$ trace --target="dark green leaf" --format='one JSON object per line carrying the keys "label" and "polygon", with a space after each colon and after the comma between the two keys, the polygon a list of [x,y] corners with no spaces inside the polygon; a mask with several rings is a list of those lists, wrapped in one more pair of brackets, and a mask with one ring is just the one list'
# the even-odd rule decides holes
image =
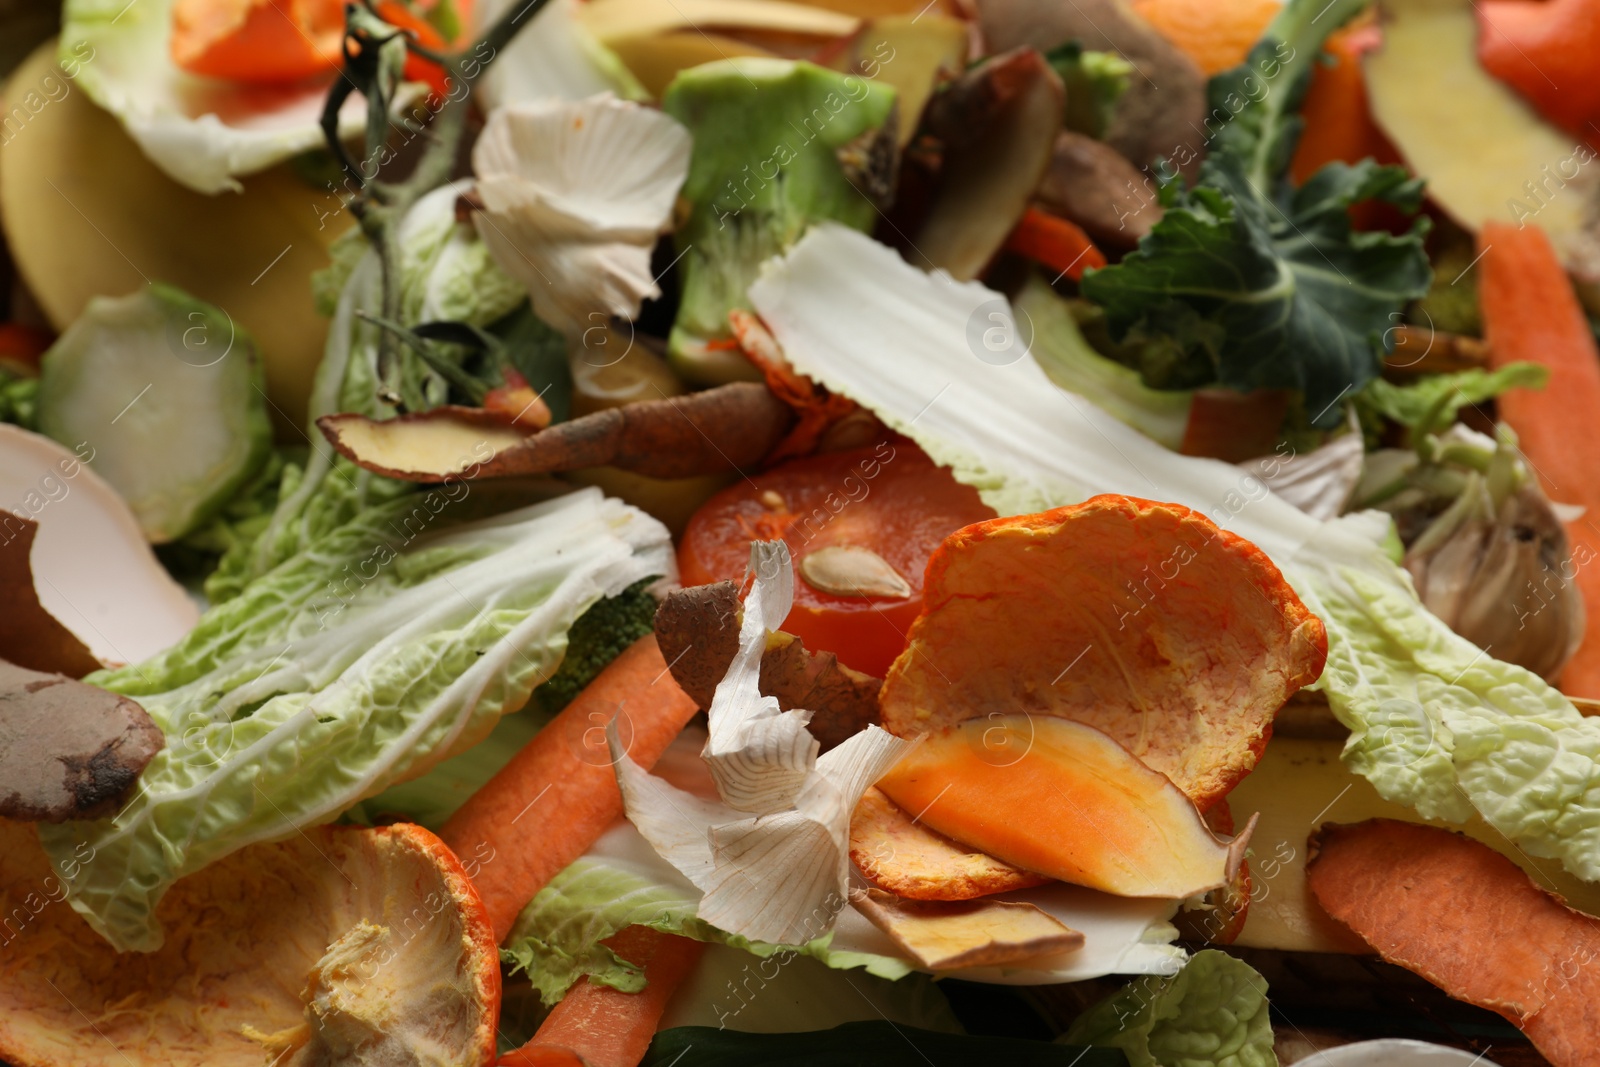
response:
{"label": "dark green leaf", "polygon": [[830,1030],[782,1034],[758,1034],[708,1027],[681,1027],[658,1033],[640,1067],[812,1067],[823,1064],[833,1067],[970,1067],[977,1064],[1003,1064],[1014,1067],[1127,1067],[1121,1051],[1007,1038],[976,1037],[937,1032],[880,1021],[848,1023]]}
{"label": "dark green leaf", "polygon": [[1398,167],[1331,162],[1297,189],[1284,176],[1299,135],[1298,109],[1322,38],[1362,6],[1355,0],[1335,0],[1336,11],[1309,0],[1291,0],[1243,65],[1214,77],[1210,85],[1212,144],[1193,189],[1172,194],[1163,219],[1121,263],[1085,275],[1081,293],[1105,309],[1112,340],[1132,344],[1142,377],[1153,388],[1187,388],[1213,383],[1240,391],[1282,387],[1299,391],[1316,425],[1326,428],[1341,421],[1338,401],[1377,377],[1386,331],[1401,321],[1401,308],[1427,291],[1431,273],[1422,243],[1426,218],[1405,235],[1353,231],[1347,209],[1363,201],[1382,200],[1414,212],[1420,203],[1423,186]]}

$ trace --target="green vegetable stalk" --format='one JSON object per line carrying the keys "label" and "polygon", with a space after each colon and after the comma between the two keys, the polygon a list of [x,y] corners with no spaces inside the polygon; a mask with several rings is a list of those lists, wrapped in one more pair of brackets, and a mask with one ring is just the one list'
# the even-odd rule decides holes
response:
{"label": "green vegetable stalk", "polygon": [[804,62],[759,58],[743,58],[702,65],[680,73],[663,96],[662,109],[685,125],[695,138],[690,170],[681,194],[690,204],[688,220],[676,231],[676,242],[681,258],[682,301],[670,338],[670,358],[681,376],[709,384],[756,377],[754,370],[737,352],[729,352],[728,311],[748,307],[745,291],[764,261],[790,247],[812,223],[830,219],[862,231],[871,227],[895,160],[893,89],[855,75],[844,75]]}

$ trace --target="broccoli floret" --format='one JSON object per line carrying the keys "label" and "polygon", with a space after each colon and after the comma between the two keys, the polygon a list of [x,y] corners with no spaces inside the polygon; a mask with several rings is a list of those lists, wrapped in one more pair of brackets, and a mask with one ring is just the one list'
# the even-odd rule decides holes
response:
{"label": "broccoli floret", "polygon": [[1080,41],[1072,40],[1048,52],[1045,58],[1065,84],[1067,105],[1064,122],[1066,128],[1098,139],[1104,137],[1114,112],[1116,103],[1128,86],[1134,68],[1128,61],[1114,53],[1084,49]]}
{"label": "broccoli floret", "polygon": [[801,62],[763,57],[746,57],[703,64],[679,73],[663,95],[662,109],[687,127],[694,137],[690,168],[681,196],[690,205],[688,217],[675,233],[680,256],[681,300],[669,342],[669,356],[680,377],[707,384],[760,376],[729,343],[728,311],[747,306],[745,291],[765,260],[788,249],[811,224],[828,219],[867,231],[878,218],[874,197],[887,198],[893,187],[895,91],[887,84]]}
{"label": "broccoli floret", "polygon": [[599,600],[574,622],[568,633],[567,650],[556,672],[535,693],[541,709],[553,713],[561,710],[607,666],[631,644],[652,631],[658,601],[646,590],[657,578],[642,579],[615,596]]}

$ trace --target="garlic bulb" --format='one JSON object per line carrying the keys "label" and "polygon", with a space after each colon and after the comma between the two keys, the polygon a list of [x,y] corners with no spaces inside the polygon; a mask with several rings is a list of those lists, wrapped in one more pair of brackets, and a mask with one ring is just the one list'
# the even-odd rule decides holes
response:
{"label": "garlic bulb", "polygon": [[[1410,545],[1403,561],[1425,606],[1458,633],[1497,658],[1520,665],[1554,682],[1583,639],[1585,614],[1563,525],[1555,509],[1526,469],[1509,431],[1504,430],[1484,471],[1467,470],[1458,496],[1444,511],[1432,519]],[[1416,512],[1399,517],[1401,528],[1416,524]]]}

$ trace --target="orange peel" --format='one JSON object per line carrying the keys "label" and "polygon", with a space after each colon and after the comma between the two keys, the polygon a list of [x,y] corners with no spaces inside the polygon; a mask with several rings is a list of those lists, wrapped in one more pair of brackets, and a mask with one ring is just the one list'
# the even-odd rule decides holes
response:
{"label": "orange peel", "polygon": [[[130,1062],[189,1067],[253,1067],[321,1062],[397,1062],[423,1050],[440,1061],[474,1066],[493,1063],[501,989],[497,947],[484,907],[454,853],[429,831],[409,823],[379,828],[313,826],[282,842],[251,845],[177,883],[158,906],[158,922],[167,931],[164,946],[152,953],[117,954],[67,905],[62,878],[51,868],[30,826],[0,819],[0,912],[6,916],[0,960],[0,1058],[19,1067],[127,1067]],[[97,862],[85,845],[70,867]]]}
{"label": "orange peel", "polygon": [[1106,494],[1044,513],[979,522],[950,535],[928,561],[922,611],[910,629],[908,647],[890,668],[880,698],[883,726],[902,737],[934,732],[974,719],[1017,714],[1074,720],[1100,730],[1171,781],[1204,812],[1254,767],[1270,736],[1273,717],[1290,695],[1319,676],[1327,654],[1326,632],[1261,549],[1182,506]]}
{"label": "orange peel", "polygon": [[852,815],[850,830],[850,857],[862,876],[873,885],[907,900],[960,901],[1046,884],[1050,878],[1011,865],[980,852],[976,852],[932,830],[890,800],[880,789],[867,789]]}

